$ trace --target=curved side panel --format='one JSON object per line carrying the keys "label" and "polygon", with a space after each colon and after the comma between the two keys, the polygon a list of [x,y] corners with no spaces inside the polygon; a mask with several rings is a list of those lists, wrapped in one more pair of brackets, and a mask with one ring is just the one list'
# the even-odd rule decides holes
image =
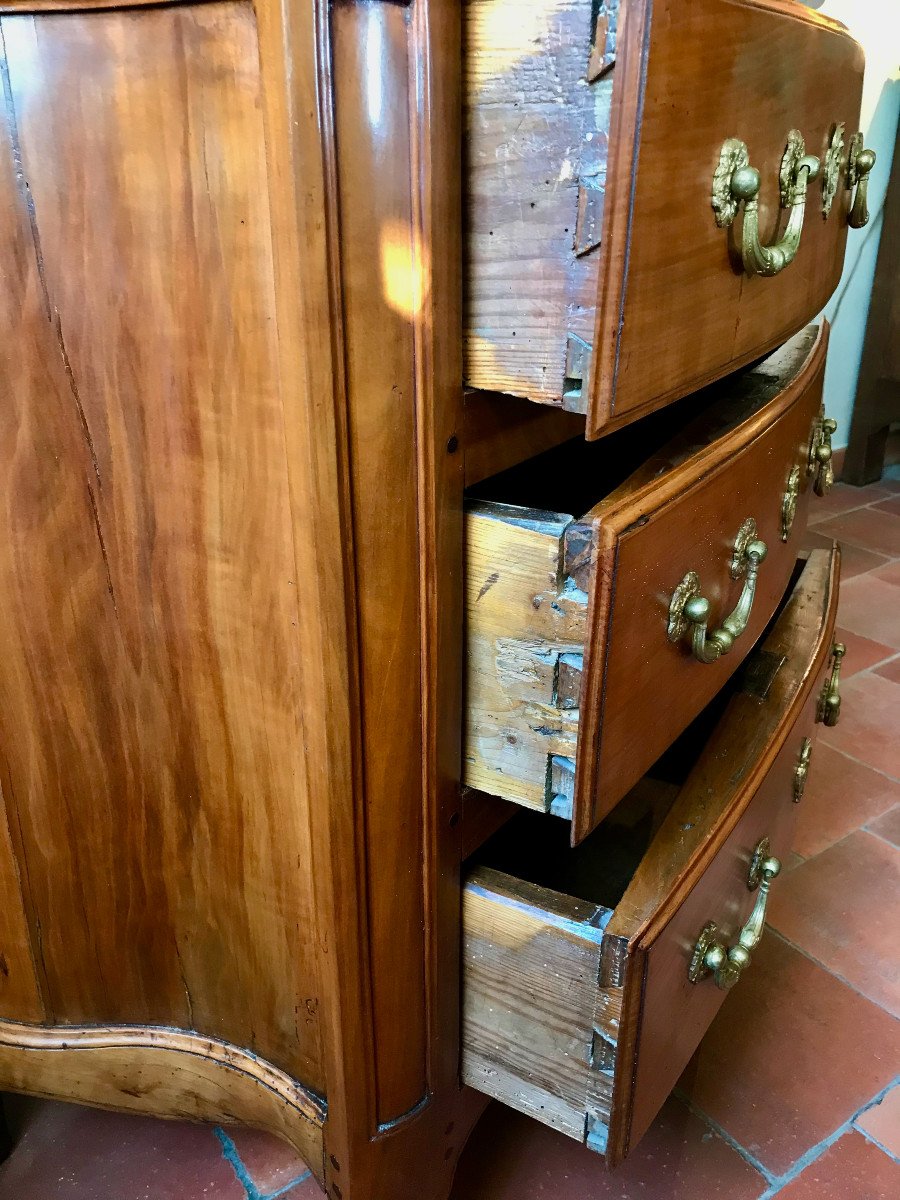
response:
{"label": "curved side panel", "polygon": [[181,1030],[141,1027],[41,1027],[4,1020],[0,1022],[0,1088],[164,1118],[246,1124],[271,1132],[291,1144],[321,1181],[325,1103],[272,1064],[234,1045]]}

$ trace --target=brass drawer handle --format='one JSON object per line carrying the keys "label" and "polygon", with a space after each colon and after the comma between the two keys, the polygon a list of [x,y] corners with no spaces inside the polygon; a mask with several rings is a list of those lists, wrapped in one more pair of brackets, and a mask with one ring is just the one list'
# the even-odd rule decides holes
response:
{"label": "brass drawer handle", "polygon": [[841,662],[846,650],[845,644],[839,643],[834,643],[832,650],[831,673],[824,685],[818,702],[816,718],[817,722],[824,723],[828,728],[837,725],[840,717],[841,702],[840,689],[840,678]]}
{"label": "brass drawer handle", "polygon": [[751,961],[750,955],[760,941],[764,927],[767,903],[771,882],[781,871],[781,862],[770,855],[770,840],[764,837],[756,846],[751,860],[748,881],[749,890],[760,889],[754,907],[734,946],[728,948],[719,938],[719,930],[714,922],[709,922],[702,931],[693,950],[688,972],[690,983],[696,983],[712,974],[717,986],[724,990],[730,989],[738,980]]}
{"label": "brass drawer handle", "polygon": [[794,772],[793,781],[793,802],[798,803],[802,800],[804,793],[809,771],[812,749],[812,739],[805,736],[802,741],[800,750]]}
{"label": "brass drawer handle", "polygon": [[712,204],[719,227],[731,226],[741,204],[743,204],[742,259],[744,270],[750,275],[774,276],[784,269],[796,256],[803,227],[808,183],[819,175],[820,163],[817,157],[806,154],[804,139],[798,130],[790,130],[781,165],[780,176],[781,206],[791,211],[782,240],[770,246],[763,246],[759,239],[758,216],[758,198],[761,180],[759,170],[749,165],[749,150],[741,139],[729,138],[724,142],[713,180]]}
{"label": "brass drawer handle", "polygon": [[847,178],[849,187],[856,189],[847,223],[854,229],[862,228],[868,223],[869,215],[867,204],[867,191],[869,175],[876,161],[876,152],[863,148],[863,135],[858,131],[851,140],[848,156]]}
{"label": "brass drawer handle", "polygon": [[676,644],[690,630],[693,655],[700,662],[710,664],[729,652],[735,641],[745,630],[749,621],[756,589],[759,566],[767,555],[767,545],[756,537],[756,522],[752,517],[743,522],[735,541],[731,569],[732,579],[746,575],[743,590],[735,608],[718,629],[708,634],[709,601],[701,595],[699,576],[693,570],[686,574],[672,596],[669,609],[668,640]]}
{"label": "brass drawer handle", "polygon": [[810,444],[807,473],[814,476],[813,489],[817,496],[824,497],[830,490],[834,483],[833,452],[831,439],[837,428],[837,421],[820,414],[815,423]]}

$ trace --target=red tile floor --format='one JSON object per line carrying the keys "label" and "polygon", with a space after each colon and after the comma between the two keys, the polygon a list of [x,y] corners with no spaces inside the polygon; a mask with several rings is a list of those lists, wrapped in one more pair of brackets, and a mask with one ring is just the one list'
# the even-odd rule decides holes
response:
{"label": "red tile floor", "polygon": [[[845,548],[839,634],[846,643],[841,724],[819,734],[792,855],[772,896],[771,926],[746,979],[735,989],[664,1110],[624,1168],[610,1176],[593,1153],[527,1119],[493,1105],[475,1131],[460,1165],[452,1200],[708,1200],[714,1196],[737,1200],[900,1200],[900,466],[894,466],[880,484],[860,490],[840,485],[815,505],[811,545],[836,536]],[[323,1195],[301,1162],[282,1144],[256,1132],[218,1130],[101,1113],[64,1105],[8,1098],[7,1107],[17,1144],[0,1171],[0,1200],[311,1200]]]}

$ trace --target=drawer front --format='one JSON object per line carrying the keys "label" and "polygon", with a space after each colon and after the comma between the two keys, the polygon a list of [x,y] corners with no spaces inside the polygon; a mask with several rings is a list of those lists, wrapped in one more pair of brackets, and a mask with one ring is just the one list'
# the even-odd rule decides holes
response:
{"label": "drawer front", "polygon": [[[468,227],[467,380],[481,389],[510,392],[587,413],[587,436],[594,437],[687,393],[782,342],[819,311],[839,280],[854,190],[850,185],[850,142],[858,128],[863,52],[842,27],[799,5],[777,0],[625,0],[598,6],[589,0],[478,0],[467,5]],[[803,216],[797,254],[776,275],[762,275],[742,262],[745,220],[742,208],[726,226],[732,200],[726,156],[712,200],[722,149],[729,138],[744,143],[748,164],[759,171],[758,236],[764,245],[782,241],[794,198],[781,196],[780,171],[792,130],[800,131],[806,152],[822,163],[792,218],[792,229]]]}
{"label": "drawer front", "polygon": [[[468,650],[465,782],[472,788],[573,819],[573,841],[584,838],[721,688],[765,627],[784,591],[795,560],[814,486],[823,487],[823,475],[809,469],[811,444],[821,432],[820,401],[827,332],[809,329],[750,374],[740,385],[775,397],[754,407],[754,416],[680,459],[670,445],[581,520],[552,512],[491,505],[470,505],[467,536]],[[736,533],[752,517],[768,552],[759,569],[746,629],[716,662],[697,661],[688,630],[670,641],[669,608],[683,580],[693,571],[697,589],[709,603],[709,631],[722,626],[747,589],[748,575],[731,578]]]}
{"label": "drawer front", "polygon": [[[732,436],[720,439],[710,451],[619,503],[600,505],[591,519],[592,552],[588,635],[580,700],[581,710],[573,818],[575,840],[585,836],[721,688],[766,626],[788,583],[805,526],[813,479],[808,470],[810,448],[819,426],[827,335],[823,329],[798,375],[780,396]],[[692,624],[682,615],[683,632],[677,637],[673,606],[680,587],[709,601],[708,631],[721,627],[746,596],[751,575],[747,555],[737,558],[738,537],[753,521],[752,536],[764,541],[767,553],[759,568],[744,632],[714,662],[698,661],[692,642]],[[799,493],[786,539],[783,514],[792,476]]]}
{"label": "drawer front", "polygon": [[748,887],[749,864],[761,839],[769,838],[769,854],[788,854],[806,738],[814,738],[816,713],[827,678],[838,587],[838,557],[836,552],[814,551],[787,605],[698,759],[614,911],[481,865],[469,875],[464,896],[463,1081],[620,1161],[634,1146],[675,1083],[727,993],[710,977],[689,979],[693,947],[712,921],[724,946],[733,947],[761,893]]}

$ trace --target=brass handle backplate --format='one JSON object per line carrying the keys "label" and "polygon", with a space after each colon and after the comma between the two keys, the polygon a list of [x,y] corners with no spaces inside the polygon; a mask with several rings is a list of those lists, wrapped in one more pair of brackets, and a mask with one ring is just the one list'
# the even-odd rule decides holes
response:
{"label": "brass handle backplate", "polygon": [[730,651],[735,641],[745,630],[748,624],[756,589],[759,567],[767,553],[767,545],[756,537],[757,529],[755,520],[749,517],[742,524],[735,541],[730,575],[735,579],[745,576],[743,590],[735,608],[712,633],[708,632],[709,601],[702,596],[699,575],[692,570],[686,574],[674,592],[669,606],[668,637],[671,642],[678,643],[686,633],[690,632],[693,655],[700,662],[710,664]]}
{"label": "brass handle backplate", "polygon": [[748,877],[748,890],[760,889],[754,907],[734,946],[728,947],[720,939],[720,932],[715,922],[709,922],[702,931],[695,945],[688,968],[688,976],[691,983],[696,983],[711,975],[719,988],[726,990],[732,987],[750,964],[752,951],[757,947],[763,933],[769,889],[772,881],[781,871],[781,862],[770,855],[770,840],[764,837],[757,845],[752,855]]}
{"label": "brass handle backplate", "polygon": [[813,489],[816,495],[822,497],[829,492],[834,482],[833,451],[831,439],[837,428],[837,422],[824,416],[824,409],[816,419],[811,437],[807,469],[807,473],[813,476]]}
{"label": "brass handle backplate", "polygon": [[796,513],[800,490],[801,470],[796,464],[791,470],[782,500],[781,519],[781,541],[787,542],[791,532]]}
{"label": "brass handle backplate", "polygon": [[853,228],[862,228],[868,223],[869,217],[867,202],[867,191],[869,175],[876,161],[876,155],[874,151],[864,148],[862,132],[856,132],[851,140],[848,154],[847,175],[848,187],[856,189],[847,223]]}
{"label": "brass handle backplate", "polygon": [[818,702],[816,720],[831,728],[839,722],[841,708],[840,683],[840,676],[841,664],[846,648],[844,644],[837,642],[833,644],[830,674],[824,685]]}
{"label": "brass handle backplate", "polygon": [[794,771],[793,782],[793,803],[798,803],[802,800],[808,776],[812,750],[812,739],[805,736],[802,741],[800,750]]}
{"label": "brass handle backplate", "polygon": [[761,183],[760,172],[749,164],[749,152],[745,143],[738,138],[729,138],[723,144],[712,184],[712,204],[718,225],[723,228],[731,225],[739,208],[743,204],[742,253],[743,270],[752,275],[772,276],[779,273],[794,259],[799,246],[804,220],[808,183],[818,176],[820,168],[819,158],[806,154],[804,139],[798,130],[790,130],[782,161],[779,178],[782,208],[789,210],[789,218],[782,238],[773,245],[765,246],[759,240],[759,192]]}

